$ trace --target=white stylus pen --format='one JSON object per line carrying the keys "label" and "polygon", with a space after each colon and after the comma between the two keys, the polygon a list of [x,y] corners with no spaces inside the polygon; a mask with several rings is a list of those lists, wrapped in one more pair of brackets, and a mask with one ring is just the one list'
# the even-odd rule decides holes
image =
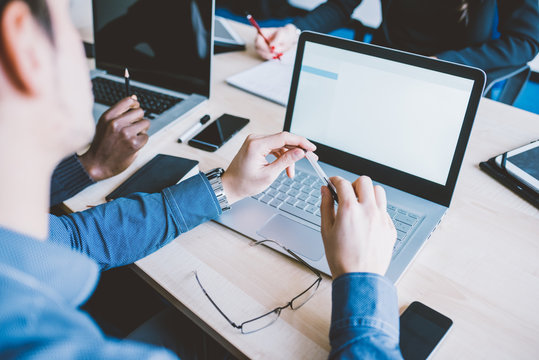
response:
{"label": "white stylus pen", "polygon": [[329,178],[325,172],[323,170],[318,163],[317,159],[313,152],[309,151],[308,150],[305,154],[306,158],[314,169],[317,174],[322,181],[324,183],[327,185],[331,193],[334,200],[334,201],[338,203],[338,198],[335,186],[332,184]]}
{"label": "white stylus pen", "polygon": [[205,124],[210,120],[210,116],[208,115],[204,115],[200,120],[185,132],[182,134],[178,140],[178,143],[184,143],[200,129]]}

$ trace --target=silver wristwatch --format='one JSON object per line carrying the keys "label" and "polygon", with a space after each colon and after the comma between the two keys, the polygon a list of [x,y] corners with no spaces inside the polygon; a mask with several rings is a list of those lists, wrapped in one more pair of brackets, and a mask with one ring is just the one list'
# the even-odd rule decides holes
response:
{"label": "silver wristwatch", "polygon": [[222,183],[221,178],[225,171],[221,168],[217,168],[212,170],[205,174],[216,196],[221,208],[222,212],[229,210],[230,208]]}

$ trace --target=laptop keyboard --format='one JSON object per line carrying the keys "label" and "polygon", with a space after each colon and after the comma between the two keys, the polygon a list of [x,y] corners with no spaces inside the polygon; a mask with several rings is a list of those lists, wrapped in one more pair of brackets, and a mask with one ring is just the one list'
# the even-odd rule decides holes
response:
{"label": "laptop keyboard", "polygon": [[[319,226],[321,221],[320,207],[321,201],[321,197],[320,188],[323,184],[318,177],[298,170],[297,169],[295,179],[291,179],[283,172],[270,187],[260,194],[253,196],[254,199]],[[405,243],[408,238],[420,221],[420,216],[388,204],[387,210],[395,225],[397,232],[397,240],[394,249],[394,256],[398,253]]]}
{"label": "laptop keyboard", "polygon": [[[146,111],[147,114],[161,114],[182,101],[181,98],[171,96],[134,86],[130,86],[131,93],[137,96],[142,108]],[[108,106],[112,106],[122,99],[126,97],[124,83],[104,78],[97,77],[92,80],[95,102]]]}

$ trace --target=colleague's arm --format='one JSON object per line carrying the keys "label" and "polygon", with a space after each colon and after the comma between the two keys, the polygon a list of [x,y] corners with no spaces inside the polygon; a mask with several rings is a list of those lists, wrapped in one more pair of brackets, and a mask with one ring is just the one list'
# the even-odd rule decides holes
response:
{"label": "colleague's arm", "polygon": [[140,108],[140,104],[136,96],[134,95],[120,101],[105,112],[98,121],[94,138],[88,151],[80,156],[80,161],[88,173],[94,181],[100,181],[109,178],[118,174],[125,170],[135,159],[139,150],[147,143],[149,138],[146,132],[150,126],[150,121],[144,118],[144,110]]}
{"label": "colleague's arm", "polygon": [[488,41],[484,43],[459,50],[451,50],[436,54],[436,58],[464,64],[480,68],[487,72],[500,68],[524,65],[535,57],[539,51],[539,5],[537,0],[498,0],[498,15],[499,19],[498,30],[501,34],[500,38]]}
{"label": "colleague's arm", "polygon": [[123,99],[102,115],[97,124],[96,133],[88,151],[81,156],[73,155],[62,161],[54,171],[51,182],[51,207],[68,199],[84,189],[98,181],[109,178],[122,172],[134,161],[139,150],[147,143],[148,139],[146,132],[150,125],[149,120],[143,118],[144,113],[135,97]]}
{"label": "colleague's arm", "polygon": [[295,19],[293,23],[280,28],[264,28],[261,30],[274,48],[270,49],[263,38],[259,35],[255,38],[255,48],[261,57],[268,60],[274,58],[275,54],[285,52],[292,48],[297,43],[298,37],[298,30],[302,31],[307,30],[326,33],[330,32],[348,23],[354,10],[363,0],[328,0],[306,15]]}
{"label": "colleague's arm", "polygon": [[293,23],[297,28],[303,31],[308,30],[326,33],[330,32],[346,25],[350,20],[350,18],[355,8],[361,4],[362,0],[328,0],[304,16],[296,19]]}
{"label": "colleague's arm", "polygon": [[51,181],[51,186],[50,205],[53,206],[59,204],[75,195],[87,187],[95,183],[95,182],[88,174],[79,160],[77,155],[73,154],[62,161],[55,169]]}
{"label": "colleague's arm", "polygon": [[[82,252],[92,258],[104,269],[128,264],[140,259],[162,247],[181,234],[221,214],[221,208],[205,175],[200,173],[196,176],[156,194],[137,194],[95,207],[86,211],[62,217],[50,217],[50,240],[65,245]],[[284,169],[293,167],[294,163],[304,157],[304,152],[296,147],[308,150],[315,150],[314,146],[304,138],[286,133],[263,137],[249,136],[223,176],[222,180],[229,202],[233,203],[245,197],[259,193],[268,187]],[[265,158],[270,154],[276,155],[277,159],[270,164]]]}
{"label": "colleague's arm", "polygon": [[339,207],[335,213],[333,198],[326,187],[322,188],[322,200],[321,211],[322,217],[321,230],[329,266],[334,279],[332,297],[332,315],[330,332],[331,358],[384,359],[402,359],[399,347],[399,319],[396,290],[392,283],[383,276],[389,265],[396,236],[396,230],[386,210],[387,203],[384,190],[379,186],[373,187],[372,181],[367,177],[361,177],[352,184],[342,178],[332,178],[339,197]]}

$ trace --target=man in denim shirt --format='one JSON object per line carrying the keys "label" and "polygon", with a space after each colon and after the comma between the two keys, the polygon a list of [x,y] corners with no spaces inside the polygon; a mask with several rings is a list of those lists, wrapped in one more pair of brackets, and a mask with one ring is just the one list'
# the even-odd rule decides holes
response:
{"label": "man in denim shirt", "polygon": [[[250,136],[220,179],[224,192],[218,193],[203,173],[157,194],[138,194],[65,217],[48,216],[50,177],[56,164],[63,158],[89,142],[94,130],[90,84],[79,38],[70,21],[68,10],[69,0],[0,0],[0,180],[0,358],[176,358],[176,354],[165,349],[131,341],[107,338],[90,318],[78,309],[93,291],[100,270],[131,263],[151,253],[185,232],[219,215],[227,205],[266,189],[283,170],[293,173],[293,164],[304,156],[304,150],[316,150],[305,138],[285,133],[262,137]],[[333,276],[333,307],[330,337],[332,358],[401,358],[398,343],[398,313],[395,287],[383,276],[388,266],[396,233],[387,213],[385,194],[382,188],[373,186],[370,178],[362,177],[352,184],[340,178],[333,178],[340,200],[337,213],[327,187],[322,188],[322,231],[328,260]],[[272,163],[267,163],[266,156],[272,152],[278,158]]]}

